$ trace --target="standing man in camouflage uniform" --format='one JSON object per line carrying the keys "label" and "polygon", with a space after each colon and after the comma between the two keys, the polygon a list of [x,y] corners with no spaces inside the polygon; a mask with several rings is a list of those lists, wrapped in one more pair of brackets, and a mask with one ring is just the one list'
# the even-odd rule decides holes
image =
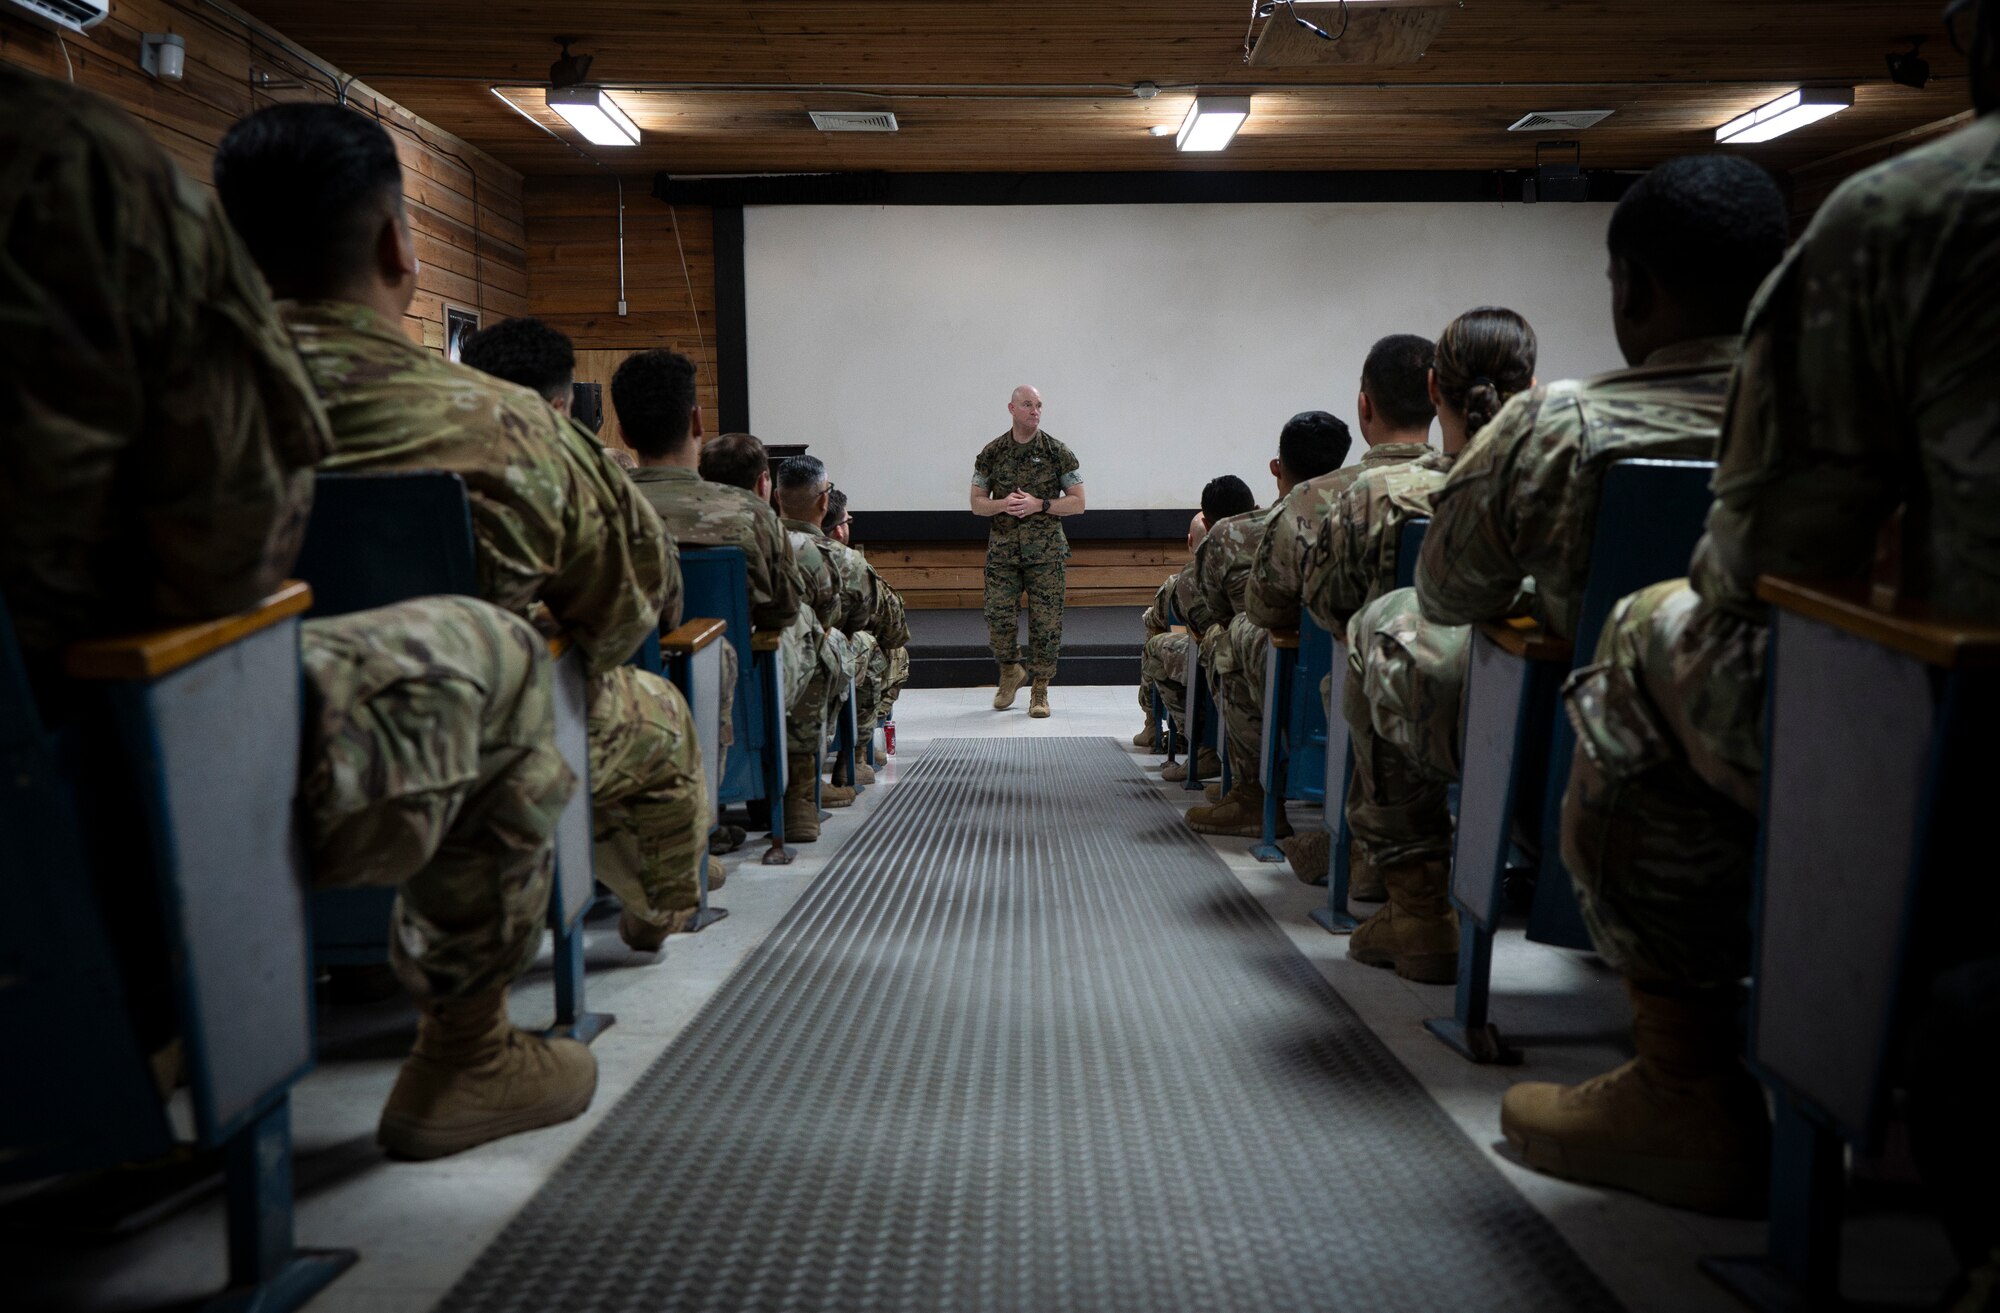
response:
{"label": "standing man in camouflage uniform", "polygon": [[1635,1061],[1580,1086],[1516,1085],[1503,1102],[1502,1128],[1531,1165],[1558,1175],[1620,1186],[1680,1206],[1730,1210],[1756,1201],[1764,1181],[1768,1132],[1760,1088],[1739,1063],[1735,1019],[1750,960],[1750,895],[1762,775],[1768,608],[1754,596],[1759,574],[1862,579],[1874,558],[1880,529],[1900,505],[1904,597],[1929,603],[1942,616],[1992,622],[2000,612],[2000,414],[1995,382],[2000,372],[2000,130],[2000,4],[1984,5],[1973,78],[1982,115],[1966,128],[1854,177],[1835,192],[1755,302],[1723,425],[1713,507],[1688,580],[1667,581],[1624,599],[1605,627],[1593,665],[1572,678],[1564,697],[1579,738],[1563,812],[1563,852],[1599,952],[1624,975],[1634,1012]]}
{"label": "standing man in camouflage uniform", "polygon": [[[1033,680],[1029,715],[1040,718],[1051,714],[1046,690],[1058,667],[1064,599],[1064,563],[1070,552],[1060,519],[1085,511],[1085,490],[1077,459],[1069,448],[1041,430],[1042,397],[1034,387],[1023,385],[1013,391],[1008,405],[1013,427],[983,448],[976,458],[970,494],[971,512],[992,521],[984,577],[984,609],[993,653],[1000,669],[994,709],[1010,708],[1024,680]],[[1024,590],[1028,598],[1029,648],[1027,667],[1022,666],[1017,630],[1019,602]]]}
{"label": "standing man in camouflage uniform", "polygon": [[409,341],[400,322],[414,294],[416,265],[394,146],[379,124],[333,105],[285,104],[254,113],[231,129],[217,153],[216,184],[227,213],[283,304],[279,310],[329,415],[337,447],[326,468],[340,470],[450,469],[467,482],[482,596],[524,618],[545,611],[586,660],[591,784],[598,855],[596,873],[625,903],[619,931],[629,946],[647,952],[693,921],[711,817],[699,750],[686,702],[672,684],[624,664],[655,624],[678,622],[679,576],[670,539],[624,475],[592,437],[527,390],[446,361]]}
{"label": "standing man in camouflage uniform", "polygon": [[[1357,613],[1350,626],[1350,728],[1376,746],[1381,805],[1352,809],[1357,836],[1387,882],[1391,903],[1355,933],[1349,956],[1423,982],[1449,983],[1455,976],[1459,932],[1446,895],[1451,832],[1442,789],[1459,774],[1459,716],[1473,622],[1502,619],[1524,607],[1557,639],[1573,639],[1594,531],[1600,479],[1610,462],[1631,457],[1712,456],[1744,309],[1759,280],[1783,253],[1787,225],[1782,195],[1762,169],[1736,157],[1693,156],[1661,165],[1627,192],[1609,226],[1613,327],[1631,369],[1529,389],[1511,400],[1468,445],[1433,498],[1432,522],[1418,562],[1416,588],[1389,592]],[[1515,379],[1486,370],[1502,393]]]}
{"label": "standing man in camouflage uniform", "polygon": [[[1261,833],[1264,794],[1260,780],[1264,684],[1269,636],[1256,617],[1272,613],[1255,600],[1271,583],[1261,551],[1270,531],[1294,533],[1305,487],[1343,485],[1350,474],[1340,468],[1353,442],[1346,423],[1325,411],[1296,414],[1281,431],[1278,454],[1269,464],[1281,498],[1275,508],[1255,513],[1224,549],[1215,543],[1222,526],[1214,526],[1197,562],[1201,588],[1197,619],[1202,624],[1202,660],[1224,718],[1232,784],[1230,794],[1220,797],[1219,782],[1209,790],[1215,804],[1190,810],[1187,822],[1198,831],[1250,837]],[[1281,814],[1280,833],[1291,833]],[[1206,558],[1212,550],[1218,553],[1212,565]],[[1296,624],[1295,607],[1288,623]]]}
{"label": "standing man in camouflage uniform", "polygon": [[[243,611],[277,588],[294,562],[311,503],[313,467],[332,446],[325,417],[255,270],[218,210],[129,116],[98,98],[0,64],[0,155],[18,164],[0,184],[0,232],[10,276],[0,287],[0,405],[10,453],[0,468],[0,585],[45,723],[58,726],[75,711],[59,663],[70,641]],[[379,1137],[397,1155],[429,1158],[580,1114],[595,1092],[596,1061],[582,1044],[519,1032],[506,1022],[505,989],[534,959],[546,920],[555,822],[576,782],[555,747],[546,647],[527,623],[472,598],[432,598],[302,625],[304,713],[298,810],[315,886],[401,886],[387,940],[397,974],[421,1004],[417,1041],[383,1112]],[[154,923],[149,890],[105,900],[108,921]],[[171,1017],[139,1017],[145,1040],[156,1047],[170,1038]],[[147,963],[124,963],[144,985]]]}

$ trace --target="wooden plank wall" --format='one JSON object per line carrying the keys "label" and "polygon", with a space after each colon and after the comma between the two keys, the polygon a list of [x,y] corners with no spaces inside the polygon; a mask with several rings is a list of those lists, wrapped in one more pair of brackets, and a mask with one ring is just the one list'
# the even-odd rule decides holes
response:
{"label": "wooden plank wall", "polygon": [[[1109,540],[1073,543],[1065,579],[1065,601],[1070,606],[1150,605],[1160,584],[1189,561],[1184,541]],[[984,542],[924,543],[859,541],[869,561],[902,596],[909,609],[979,609],[983,604]],[[855,527],[864,527],[859,516]]]}
{"label": "wooden plank wall", "polygon": [[[618,178],[608,173],[590,177],[529,179],[524,197],[529,259],[528,310],[570,335],[578,351],[578,380],[604,384],[606,421],[600,436],[609,444],[618,445],[609,394],[610,376],[628,353],[662,346],[682,352],[696,362],[698,397],[711,435],[721,414],[715,389],[714,325],[715,269],[712,211],[707,207],[671,208],[650,196],[651,176]],[[619,317],[619,183],[623,182],[626,315]]]}
{"label": "wooden plank wall", "polygon": [[[118,0],[109,18],[82,37],[56,34],[0,12],[0,59],[61,80],[73,74],[75,83],[111,98],[139,118],[190,176],[208,186],[214,149],[231,125],[245,115],[280,100],[334,100],[335,84],[302,49],[213,5],[177,0]],[[404,326],[414,340],[442,351],[446,305],[479,311],[483,324],[524,311],[528,283],[520,174],[355,81],[346,87],[350,104],[375,114],[394,137],[405,168],[407,202],[421,266],[417,296]],[[186,41],[185,77],[178,85],[156,81],[139,68],[139,37],[147,31],[179,33]]]}

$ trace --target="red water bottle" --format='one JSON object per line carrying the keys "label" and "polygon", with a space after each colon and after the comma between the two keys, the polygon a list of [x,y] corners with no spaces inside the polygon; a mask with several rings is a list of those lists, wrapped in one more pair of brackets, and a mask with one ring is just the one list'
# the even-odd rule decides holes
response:
{"label": "red water bottle", "polygon": [[886,754],[892,756],[896,754],[896,729],[894,721],[890,720],[884,724],[884,733]]}

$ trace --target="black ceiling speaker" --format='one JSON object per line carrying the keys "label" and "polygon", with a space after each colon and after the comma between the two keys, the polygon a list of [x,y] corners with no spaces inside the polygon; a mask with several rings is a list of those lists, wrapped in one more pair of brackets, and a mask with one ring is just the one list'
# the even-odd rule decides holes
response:
{"label": "black ceiling speaker", "polygon": [[1920,52],[1924,37],[1910,37],[1911,49],[1906,52],[1890,53],[1885,58],[1891,80],[1897,84],[1920,90],[1926,86],[1931,74],[1929,62],[1922,58]]}
{"label": "black ceiling speaker", "polygon": [[562,88],[580,85],[585,81],[594,56],[571,54],[569,47],[576,38],[556,38],[563,51],[561,57],[552,64],[550,70],[550,83],[553,88]]}

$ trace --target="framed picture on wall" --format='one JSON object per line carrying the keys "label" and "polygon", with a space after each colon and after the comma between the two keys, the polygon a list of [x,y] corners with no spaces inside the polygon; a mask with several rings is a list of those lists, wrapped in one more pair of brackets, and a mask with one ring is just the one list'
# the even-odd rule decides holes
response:
{"label": "framed picture on wall", "polygon": [[478,311],[446,306],[445,311],[446,343],[446,354],[448,361],[459,362],[463,341],[478,331],[480,323]]}

